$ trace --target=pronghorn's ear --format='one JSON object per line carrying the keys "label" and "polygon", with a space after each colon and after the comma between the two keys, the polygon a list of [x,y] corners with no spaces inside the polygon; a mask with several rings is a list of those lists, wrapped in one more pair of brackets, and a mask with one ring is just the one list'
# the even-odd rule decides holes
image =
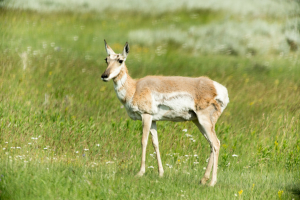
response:
{"label": "pronghorn's ear", "polygon": [[126,42],[126,43],[123,50],[122,54],[126,59],[129,52],[130,49],[129,48],[128,42]]}
{"label": "pronghorn's ear", "polygon": [[109,56],[113,54],[115,54],[115,53],[110,46],[108,46],[105,39],[104,40],[105,44],[105,48],[108,55]]}

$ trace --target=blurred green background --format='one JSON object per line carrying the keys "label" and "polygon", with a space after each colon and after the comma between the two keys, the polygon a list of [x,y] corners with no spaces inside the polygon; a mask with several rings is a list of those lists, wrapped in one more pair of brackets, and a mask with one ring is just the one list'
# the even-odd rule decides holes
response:
{"label": "blurred green background", "polygon": [[[300,42],[300,14],[299,1],[268,0],[252,1],[226,0],[151,1],[122,0],[118,2],[83,0],[79,1],[37,0],[22,1],[18,0],[5,0],[0,2],[0,138],[0,199],[300,199],[300,137],[300,78],[299,48]],[[158,134],[165,173],[163,178],[158,177],[156,160],[153,147],[150,143],[147,149],[146,174],[141,178],[134,178],[139,169],[141,154],[141,122],[131,120],[117,98],[111,82],[103,83],[100,77],[106,67],[104,60],[106,56],[103,39],[119,54],[127,40],[131,48],[126,64],[132,78],[139,78],[149,75],[206,76],[228,87],[230,102],[217,124],[216,131],[221,144],[218,172],[218,182],[214,188],[198,185],[204,173],[210,150],[206,140],[192,123],[158,122]]]}

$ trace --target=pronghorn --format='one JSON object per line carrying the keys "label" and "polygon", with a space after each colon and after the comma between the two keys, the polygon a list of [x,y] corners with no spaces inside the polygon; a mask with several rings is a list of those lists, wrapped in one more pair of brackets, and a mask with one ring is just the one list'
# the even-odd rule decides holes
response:
{"label": "pronghorn", "polygon": [[159,176],[163,176],[164,172],[159,150],[156,121],[192,121],[198,128],[210,144],[211,150],[209,161],[204,175],[200,182],[204,185],[209,178],[212,167],[213,171],[211,182],[208,184],[213,187],[217,181],[217,169],[220,144],[215,132],[215,125],[219,117],[229,102],[227,89],[222,85],[206,77],[193,78],[176,76],[149,76],[136,80],[132,79],[129,75],[125,63],[129,50],[129,46],[126,41],[122,54],[116,54],[104,39],[106,51],[108,56],[105,59],[107,67],[104,73],[102,74],[101,79],[106,82],[113,78],[114,88],[118,98],[124,106],[130,118],[134,120],[142,120],[143,129],[142,142],[142,157],[140,170],[136,176],[142,176],[145,172],[146,147],[150,130],[152,137],[153,145],[155,149],[158,163],[158,168]]}

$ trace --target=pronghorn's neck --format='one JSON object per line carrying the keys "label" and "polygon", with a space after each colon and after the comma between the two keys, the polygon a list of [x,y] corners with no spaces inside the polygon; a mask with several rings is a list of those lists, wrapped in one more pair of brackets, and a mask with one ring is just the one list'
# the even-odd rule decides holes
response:
{"label": "pronghorn's neck", "polygon": [[136,88],[136,81],[133,79],[132,79],[128,73],[126,66],[124,66],[121,70],[119,74],[113,80],[114,84],[114,88],[120,101],[123,103],[125,103],[129,101],[131,99],[135,92]]}

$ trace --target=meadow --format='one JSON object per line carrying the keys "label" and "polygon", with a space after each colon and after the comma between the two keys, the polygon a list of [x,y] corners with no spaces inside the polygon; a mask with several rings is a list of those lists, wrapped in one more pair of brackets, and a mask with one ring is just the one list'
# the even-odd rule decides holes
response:
{"label": "meadow", "polygon": [[[45,13],[1,7],[0,12],[0,89],[0,199],[300,199],[300,78],[300,64],[298,51],[268,51],[268,53],[233,53],[229,50],[212,53],[198,51],[189,45],[183,45],[177,40],[166,38],[158,43],[140,41],[132,30],[155,30],[173,25],[178,29],[184,30],[188,26],[207,26],[213,23],[220,23],[227,15],[222,12],[206,9],[174,10],[153,14],[131,11],[108,12],[102,11],[78,12],[64,11]],[[208,143],[195,126],[190,122],[180,123],[158,122],[158,135],[161,155],[165,173],[163,178],[158,178],[157,163],[151,142],[147,145],[146,174],[140,178],[133,177],[139,170],[141,154],[141,139],[142,129],[141,122],[131,120],[118,100],[114,91],[112,82],[104,83],[100,77],[106,67],[104,59],[106,55],[103,39],[117,52],[121,52],[124,44],[128,41],[131,49],[126,62],[130,75],[136,79],[147,75],[206,76],[226,86],[229,92],[230,103],[217,123],[216,131],[221,144],[218,171],[218,181],[214,188],[198,184],[204,173],[210,151]],[[154,37],[162,36],[162,32]]]}

